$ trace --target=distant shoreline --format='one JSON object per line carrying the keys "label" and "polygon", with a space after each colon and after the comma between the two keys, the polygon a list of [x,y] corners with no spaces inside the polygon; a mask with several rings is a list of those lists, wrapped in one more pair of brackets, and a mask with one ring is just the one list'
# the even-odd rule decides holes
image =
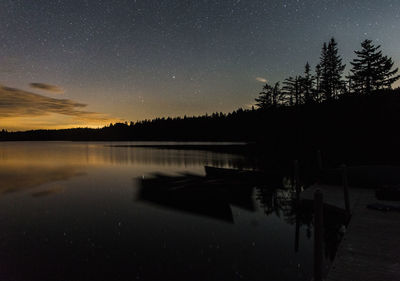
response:
{"label": "distant shoreline", "polygon": [[195,150],[208,151],[229,152],[245,152],[250,145],[247,143],[228,144],[224,143],[219,143],[209,144],[211,143],[203,144],[156,144],[120,145],[108,145],[108,147],[125,148],[149,148],[158,149],[181,150]]}
{"label": "distant shoreline", "polygon": [[[322,152],[323,159],[334,164],[349,163],[398,162],[400,158],[400,131],[396,129],[400,123],[400,89],[394,90],[381,90],[369,95],[346,95],[339,99],[316,104],[306,104],[298,106],[251,110],[240,110],[227,114],[216,114],[196,117],[155,119],[134,123],[118,123],[97,129],[84,128],[51,130],[36,130],[21,132],[0,131],[0,141],[59,141],[102,142],[106,145],[155,149],[169,149],[215,151],[231,153],[247,154],[254,158],[262,158],[271,161],[284,161],[281,159],[314,159],[318,150]],[[117,141],[126,142],[142,142],[140,143],[112,143]]]}

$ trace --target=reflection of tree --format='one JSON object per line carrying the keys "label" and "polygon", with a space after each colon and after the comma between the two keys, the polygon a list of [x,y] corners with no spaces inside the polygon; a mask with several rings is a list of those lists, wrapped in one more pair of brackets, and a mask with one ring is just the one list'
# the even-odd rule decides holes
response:
{"label": "reflection of tree", "polygon": [[258,186],[256,189],[256,198],[260,203],[266,215],[274,214],[279,217],[281,217],[286,221],[292,223],[290,219],[293,215],[295,207],[293,203],[296,197],[293,178],[282,175],[279,180],[271,181],[267,185]]}
{"label": "reflection of tree", "polygon": [[266,215],[271,215],[269,214],[275,213],[279,217],[284,216],[282,217],[286,219],[292,215],[293,210],[292,201],[294,194],[292,190],[274,189],[269,188],[265,187],[258,187],[257,190],[257,200],[259,200],[263,208]]}
{"label": "reflection of tree", "polygon": [[[314,222],[314,217],[312,205],[310,207],[296,202],[296,194],[294,186],[286,186],[286,188],[257,187],[256,192],[256,198],[260,203],[266,215],[274,214],[282,219],[289,224],[296,226],[296,235],[298,235],[298,231],[301,227],[305,227],[307,236],[310,240],[312,237]],[[325,255],[326,259],[332,261],[335,256],[337,248],[340,242],[342,235],[342,229],[345,222],[345,218],[343,214],[335,212],[325,208],[324,211],[324,237]],[[298,247],[298,239],[296,242],[296,250]]]}
{"label": "reflection of tree", "polygon": [[115,146],[107,147],[102,150],[93,152],[98,154],[99,159],[106,162],[119,164],[123,163],[152,165],[173,166],[183,166],[187,167],[194,166],[210,165],[218,167],[225,167],[227,166],[237,168],[247,167],[252,164],[244,156],[227,153],[208,150],[194,149],[188,149],[183,145],[181,150],[177,144],[171,148],[167,145],[158,147],[149,145],[141,146],[119,145],[121,146]]}

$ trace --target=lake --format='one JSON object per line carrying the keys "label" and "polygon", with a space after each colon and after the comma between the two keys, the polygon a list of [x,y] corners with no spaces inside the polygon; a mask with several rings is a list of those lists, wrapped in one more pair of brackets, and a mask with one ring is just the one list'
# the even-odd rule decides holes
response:
{"label": "lake", "polygon": [[[312,215],[296,213],[292,204],[293,190],[285,178],[270,183],[231,185],[229,181],[221,187],[205,178],[204,165],[229,168],[251,168],[251,160],[242,155],[196,150],[165,149],[146,147],[131,147],[123,146],[138,143],[44,142],[3,142],[0,146],[0,280],[208,280],[310,280],[312,276]],[[195,187],[188,192],[181,188],[183,182]],[[331,254],[326,252],[327,260]]]}

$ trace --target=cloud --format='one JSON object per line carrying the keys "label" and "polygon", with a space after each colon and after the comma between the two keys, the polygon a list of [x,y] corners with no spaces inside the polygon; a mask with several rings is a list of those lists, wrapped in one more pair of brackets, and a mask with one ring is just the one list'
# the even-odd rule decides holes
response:
{"label": "cloud", "polygon": [[28,117],[34,117],[45,116],[53,114],[60,114],[84,121],[90,122],[95,121],[107,121],[111,119],[108,116],[104,114],[82,110],[88,105],[68,99],[57,99],[26,91],[0,85],[0,119],[5,118]]}
{"label": "cloud", "polygon": [[256,80],[263,83],[267,83],[267,79],[260,77],[256,77]]}
{"label": "cloud", "polygon": [[253,109],[251,108],[256,107],[256,102],[250,102],[252,103],[245,104],[244,107],[246,109]]}
{"label": "cloud", "polygon": [[64,91],[64,90],[57,86],[43,83],[30,83],[30,85],[32,88],[46,91],[54,93],[63,93]]}

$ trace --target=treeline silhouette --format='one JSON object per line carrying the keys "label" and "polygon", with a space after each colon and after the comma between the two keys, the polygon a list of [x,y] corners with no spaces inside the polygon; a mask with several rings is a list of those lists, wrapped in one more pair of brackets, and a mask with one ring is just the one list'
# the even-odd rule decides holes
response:
{"label": "treeline silhouette", "polygon": [[339,150],[344,153],[354,151],[366,151],[378,153],[385,151],[396,154],[400,140],[400,132],[398,128],[400,121],[400,89],[375,91],[368,95],[344,95],[339,99],[312,104],[302,104],[298,106],[271,108],[267,110],[259,109],[246,110],[240,109],[228,114],[218,113],[196,117],[176,118],[160,118],[132,123],[116,123],[99,129],[83,128],[55,130],[36,130],[21,132],[8,132],[4,130],[0,132],[0,141],[30,141],[34,140],[59,141],[63,140],[76,141],[179,141],[243,141],[260,143],[259,148],[272,153],[290,153],[300,150]]}
{"label": "treeline silhouette", "polygon": [[400,89],[391,89],[392,84],[398,79],[397,69],[393,69],[393,61],[379,50],[380,46],[374,47],[371,40],[365,40],[361,46],[361,50],[355,52],[356,58],[351,62],[352,68],[347,76],[343,77],[344,66],[339,55],[336,41],[332,39],[323,45],[320,61],[312,74],[310,64],[306,64],[304,75],[286,78],[281,89],[279,82],[272,85],[266,84],[256,101],[256,108],[248,109],[239,109],[230,113],[216,113],[194,117],[159,118],[135,122],[116,123],[99,129],[81,128],[54,130],[34,130],[22,132],[8,132],[3,129],[0,133],[0,141],[30,141],[34,140],[57,141],[61,140],[78,141],[242,141],[256,143],[248,150],[258,154],[262,152],[267,157],[274,155],[307,153],[319,149],[338,157],[363,157],[367,159],[383,157],[395,158],[399,156],[400,133],[397,128],[400,123]]}
{"label": "treeline silhouette", "polygon": [[227,114],[221,113],[208,114],[201,116],[166,118],[158,118],[151,120],[145,120],[136,122],[114,123],[99,129],[87,128],[80,128],[49,130],[34,130],[19,132],[9,132],[3,129],[0,133],[0,140],[67,140],[76,141],[80,140],[87,141],[126,141],[130,140],[157,141],[220,141],[243,140],[241,141],[254,140],[255,134],[248,130],[248,134],[240,129],[241,125],[250,124],[256,119],[255,117],[264,114],[256,109],[248,110],[239,109],[235,111]]}
{"label": "treeline silhouette", "polygon": [[393,68],[394,64],[392,59],[382,54],[379,46],[374,46],[371,40],[364,40],[361,44],[361,50],[355,51],[356,56],[351,63],[351,68],[347,76],[343,77],[345,67],[339,54],[337,43],[333,37],[328,43],[324,43],[321,52],[320,61],[316,66],[313,75],[309,62],[305,64],[304,74],[286,78],[283,82],[282,88],[280,81],[273,84],[266,83],[256,100],[256,104],[259,108],[266,109],[274,107],[287,106],[297,106],[301,104],[306,104],[319,103],[338,99],[344,95],[368,95],[375,91],[386,89],[391,89],[392,84],[400,78],[397,74],[399,68]]}

